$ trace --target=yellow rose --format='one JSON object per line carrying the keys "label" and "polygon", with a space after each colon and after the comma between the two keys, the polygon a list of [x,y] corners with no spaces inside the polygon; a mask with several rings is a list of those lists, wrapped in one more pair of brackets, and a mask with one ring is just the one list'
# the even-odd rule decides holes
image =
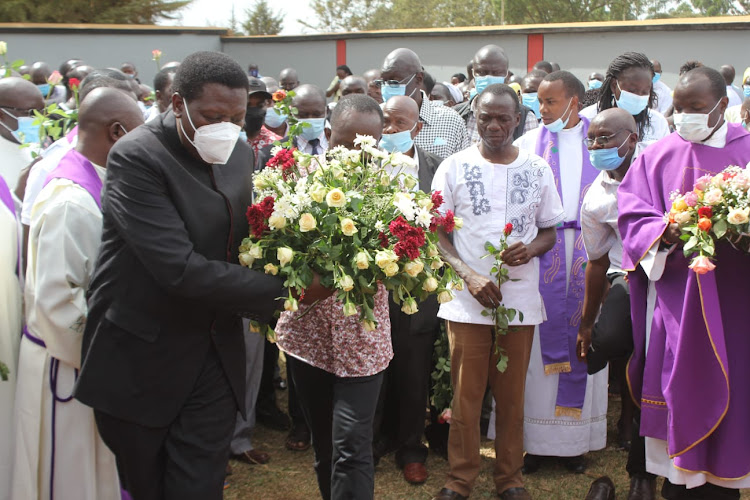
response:
{"label": "yellow rose", "polygon": [[352,316],[358,314],[358,312],[356,306],[351,302],[346,302],[343,306],[343,312],[344,316]]}
{"label": "yellow rose", "polygon": [[420,208],[426,208],[427,210],[431,210],[434,205],[429,197],[425,197],[420,199],[419,199],[417,203]]}
{"label": "yellow rose", "polygon": [[263,252],[261,247],[257,244],[253,245],[249,248],[247,253],[254,259],[258,259],[263,257]]}
{"label": "yellow rose", "polygon": [[428,247],[427,251],[427,255],[430,257],[434,257],[438,256],[439,252],[437,248],[434,244],[430,244]]}
{"label": "yellow rose", "polygon": [[292,261],[294,255],[294,251],[288,247],[282,247],[277,250],[277,257],[282,267]]}
{"label": "yellow rose", "polygon": [[462,218],[458,217],[454,217],[454,228],[457,229],[461,229],[463,226],[464,222]]}
{"label": "yellow rose", "polygon": [[442,267],[443,265],[443,261],[438,257],[433,260],[430,265],[431,269],[436,270]]}
{"label": "yellow rose", "polygon": [[339,280],[338,286],[344,291],[350,291],[352,290],[354,286],[354,282],[352,277],[348,275],[343,275]]}
{"label": "yellow rose", "polygon": [[265,184],[264,180],[260,177],[256,176],[253,181],[253,184],[256,190],[260,190],[264,188]]}
{"label": "yellow rose", "polygon": [[436,278],[432,277],[429,277],[429,278],[425,280],[422,286],[423,291],[431,292],[435,291],[438,288],[439,284]]}
{"label": "yellow rose", "polygon": [[261,328],[259,324],[258,323],[254,321],[250,321],[249,324],[248,329],[250,333],[259,333],[261,332]]}
{"label": "yellow rose", "polygon": [[678,212],[674,214],[674,221],[679,224],[684,224],[688,222],[691,218],[691,216],[690,212]]}
{"label": "yellow rose", "polygon": [[386,186],[390,185],[391,181],[391,176],[386,173],[385,173],[381,175],[380,179],[380,183],[382,186]]}
{"label": "yellow rose", "polygon": [[266,274],[277,275],[278,271],[278,267],[270,263],[269,263],[264,266],[264,270]]}
{"label": "yellow rose", "polygon": [[413,189],[417,184],[417,182],[413,175],[408,174],[404,176],[404,186],[408,189]]}
{"label": "yellow rose", "polygon": [[445,303],[450,302],[454,298],[452,293],[448,290],[444,290],[438,294],[438,303],[442,304]]}
{"label": "yellow rose", "polygon": [[345,176],[345,171],[339,166],[335,166],[331,168],[331,173],[335,179],[339,180],[343,180]]}
{"label": "yellow rose", "polygon": [[401,309],[405,314],[410,315],[414,314],[418,312],[418,307],[415,299],[411,298],[407,298],[403,303]]}
{"label": "yellow rose", "polygon": [[309,213],[305,213],[301,215],[299,220],[300,230],[302,232],[306,232],[311,231],[315,229],[317,225],[317,221],[313,215]]}
{"label": "yellow rose", "polygon": [[327,192],[326,188],[321,184],[316,182],[310,189],[309,193],[311,197],[314,201],[318,203],[322,203],[326,196]]}
{"label": "yellow rose", "polygon": [[255,259],[251,256],[249,252],[244,252],[239,255],[239,260],[241,265],[248,267],[252,266],[253,263]]}
{"label": "yellow rose", "polygon": [[424,270],[424,265],[422,261],[416,258],[415,260],[408,262],[404,265],[404,270],[410,277],[415,277]]}
{"label": "yellow rose", "polygon": [[298,310],[298,302],[296,299],[292,298],[288,298],[287,300],[286,298],[284,305],[284,309],[287,311],[294,312]]}
{"label": "yellow rose", "polygon": [[327,204],[331,207],[339,208],[345,206],[347,201],[344,193],[340,188],[335,188],[328,192],[325,198]]}
{"label": "yellow rose", "polygon": [[736,208],[730,210],[728,214],[727,221],[731,224],[736,225],[743,224],[747,223],[750,218],[750,208],[740,209]]}
{"label": "yellow rose", "polygon": [[376,253],[375,257],[375,261],[376,265],[382,269],[390,263],[394,262],[397,258],[395,254],[392,251],[382,250]]}
{"label": "yellow rose", "polygon": [[366,252],[362,251],[355,255],[355,263],[357,268],[361,270],[368,269],[369,267],[369,256]]}
{"label": "yellow rose", "polygon": [[464,281],[460,279],[453,284],[453,289],[457,291],[463,291],[464,289]]}
{"label": "yellow rose", "polygon": [[683,211],[687,210],[688,206],[685,201],[684,197],[680,197],[674,201],[672,205],[673,209],[677,211]]}
{"label": "yellow rose", "polygon": [[6,55],[7,51],[7,43],[4,41],[0,41],[0,55]]}
{"label": "yellow rose", "polygon": [[287,223],[286,218],[279,214],[275,214],[270,216],[268,221],[270,229],[274,230],[281,229],[285,227]]}
{"label": "yellow rose", "polygon": [[390,261],[383,269],[383,270],[386,276],[391,277],[395,275],[399,272],[399,267],[397,263],[393,261]]}
{"label": "yellow rose", "polygon": [[349,218],[345,218],[341,220],[340,225],[342,232],[347,236],[352,236],[357,233],[357,228],[353,220]]}
{"label": "yellow rose", "polygon": [[362,326],[365,331],[369,332],[373,331],[377,328],[376,327],[375,323],[371,320],[366,320],[362,321]]}

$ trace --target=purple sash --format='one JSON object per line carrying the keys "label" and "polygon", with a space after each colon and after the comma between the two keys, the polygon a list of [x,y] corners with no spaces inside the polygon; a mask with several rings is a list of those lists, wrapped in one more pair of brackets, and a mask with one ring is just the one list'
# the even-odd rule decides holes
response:
{"label": "purple sash", "polygon": [[[555,416],[569,416],[580,419],[584,402],[587,378],[587,368],[585,363],[576,362],[575,346],[583,307],[586,254],[583,244],[580,222],[580,206],[588,189],[598,175],[598,171],[591,165],[585,143],[581,141],[583,163],[581,173],[577,219],[558,225],[555,246],[540,258],[540,289],[547,313],[547,321],[539,325],[542,358],[546,375],[559,374],[559,380]],[[561,172],[558,135],[543,128],[540,132],[535,152],[550,165],[561,200]],[[565,229],[576,230],[570,277],[565,270],[566,252],[564,234]],[[583,123],[583,137],[587,132],[590,123],[585,117],[579,117]]]}
{"label": "purple sash", "polygon": [[0,199],[3,203],[14,215],[16,214],[15,207],[11,192],[6,182],[2,176],[0,176]]}
{"label": "purple sash", "polygon": [[48,176],[45,181],[45,187],[52,179],[59,178],[67,179],[83,187],[92,197],[95,201],[100,210],[101,208],[101,200],[102,182],[93,165],[90,161],[75,149],[72,149],[63,156],[58,165]]}

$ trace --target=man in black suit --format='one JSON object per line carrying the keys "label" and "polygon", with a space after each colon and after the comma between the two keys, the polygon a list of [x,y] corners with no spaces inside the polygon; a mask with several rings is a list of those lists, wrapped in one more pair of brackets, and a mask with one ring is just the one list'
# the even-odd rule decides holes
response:
{"label": "man in black suit", "polygon": [[99,433],[115,454],[123,487],[137,500],[177,499],[220,499],[237,409],[244,409],[245,354],[241,315],[268,323],[284,290],[280,279],[241,267],[238,263],[238,246],[249,230],[244,215],[251,196],[251,157],[248,145],[237,141],[246,113],[248,82],[243,69],[228,56],[213,52],[199,52],[186,57],[175,76],[171,110],[132,132],[112,149],[107,162],[108,176],[104,190],[102,247],[89,290],[89,310],[83,340],[81,370],[74,397],[94,408]]}
{"label": "man in black suit", "polygon": [[[390,305],[391,332],[394,357],[386,371],[381,396],[382,407],[378,410],[383,418],[376,436],[377,441],[376,454],[395,448],[397,465],[403,469],[405,481],[414,484],[424,483],[428,477],[425,465],[428,450],[422,443],[430,378],[433,347],[439,329],[438,304],[434,296],[419,304],[419,311],[412,316],[402,312],[400,306],[391,300]],[[393,96],[383,105],[384,125],[380,146],[388,152],[398,151],[415,159],[417,164],[415,174],[419,181],[419,189],[430,193],[432,178],[443,159],[416,146],[413,141],[423,126],[419,119],[419,110],[414,100],[405,96]]]}

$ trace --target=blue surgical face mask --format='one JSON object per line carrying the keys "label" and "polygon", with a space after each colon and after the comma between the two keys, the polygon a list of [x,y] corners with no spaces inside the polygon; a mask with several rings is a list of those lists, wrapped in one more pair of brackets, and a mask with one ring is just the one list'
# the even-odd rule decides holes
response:
{"label": "blue surgical face mask", "polygon": [[590,162],[596,168],[600,170],[609,171],[614,170],[621,166],[624,161],[624,157],[619,156],[619,149],[627,142],[629,138],[628,138],[618,147],[599,149],[593,149],[589,150]]}
{"label": "blue surgical face mask", "polygon": [[[381,95],[384,103],[388,101],[391,97],[398,96],[402,96],[406,95],[406,89],[413,79],[415,78],[416,74],[414,74],[405,82],[395,86],[384,84],[381,87]],[[411,97],[417,89],[416,88],[408,95]]]}
{"label": "blue surgical face mask", "polygon": [[744,98],[750,98],[750,85],[744,85],[743,88],[743,94]]}
{"label": "blue surgical face mask", "polygon": [[475,76],[475,88],[477,93],[481,93],[487,86],[494,84],[501,84],[505,83],[506,76],[484,75],[486,76]]}
{"label": "blue surgical face mask", "polygon": [[[567,125],[569,121],[570,117],[570,113],[568,113],[572,103],[572,98],[571,98],[566,109],[562,115],[558,119],[553,122],[549,124],[542,124],[548,130],[553,133],[558,133],[564,129]],[[563,118],[567,115],[565,114],[569,115],[563,121]]]}
{"label": "blue surgical face mask", "polygon": [[379,145],[381,149],[391,153],[396,152],[405,153],[412,149],[414,141],[411,135],[412,132],[416,126],[416,122],[413,128],[409,130],[388,134],[382,134]]}
{"label": "blue surgical face mask", "polygon": [[591,90],[598,89],[602,87],[603,82],[597,79],[592,79],[594,80],[589,80],[588,85],[589,89]]}
{"label": "blue surgical face mask", "polygon": [[50,84],[38,84],[37,87],[41,93],[45,98],[49,95],[50,91]]}
{"label": "blue surgical face mask", "polygon": [[280,114],[276,112],[274,107],[270,107],[266,109],[264,123],[269,127],[276,128],[282,125],[287,119],[286,115]]}
{"label": "blue surgical face mask", "polygon": [[621,89],[618,81],[617,83],[618,88],[620,91],[620,98],[615,100],[618,107],[628,112],[632,115],[635,116],[641,113],[648,105],[650,95],[641,96]]}
{"label": "blue surgical face mask", "polygon": [[34,124],[36,118],[32,117],[17,117],[11,113],[4,109],[1,110],[17,120],[18,126],[17,130],[12,130],[0,120],[0,124],[8,130],[19,143],[24,144],[35,143],[39,142],[40,124]]}
{"label": "blue surgical face mask", "polygon": [[537,119],[541,118],[540,111],[540,104],[538,100],[538,95],[536,91],[532,93],[525,93],[521,94],[522,100],[524,105],[532,109],[537,118]]}
{"label": "blue surgical face mask", "polygon": [[655,73],[654,77],[652,79],[652,83],[655,84],[659,81],[661,77],[661,73]]}
{"label": "blue surgical face mask", "polygon": [[309,119],[300,119],[299,122],[302,123],[307,123],[310,125],[303,128],[300,134],[302,138],[308,141],[318,138],[323,132],[325,124],[325,118],[313,118]]}
{"label": "blue surgical face mask", "polygon": [[240,133],[239,137],[239,141],[246,142],[248,141],[247,133],[243,130]]}

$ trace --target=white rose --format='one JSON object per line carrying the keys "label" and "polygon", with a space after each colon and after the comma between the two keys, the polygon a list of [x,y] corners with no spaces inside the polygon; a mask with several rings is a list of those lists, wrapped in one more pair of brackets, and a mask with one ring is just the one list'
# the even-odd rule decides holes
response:
{"label": "white rose", "polygon": [[343,312],[344,316],[352,316],[358,314],[357,309],[355,305],[351,302],[346,302],[343,306]]}
{"label": "white rose", "polygon": [[287,222],[285,217],[279,214],[272,214],[269,218],[268,222],[270,229],[274,230],[281,229],[285,227]]}
{"label": "white rose", "polygon": [[4,41],[0,41],[0,55],[6,55],[7,53],[7,43]]}
{"label": "white rose", "polygon": [[406,314],[410,315],[414,314],[418,312],[418,307],[416,301],[412,298],[408,298],[403,302],[401,310]]}
{"label": "white rose", "polygon": [[255,259],[251,256],[249,252],[244,252],[239,255],[239,260],[241,265],[248,267],[251,267]]}
{"label": "white rose", "polygon": [[437,297],[438,303],[442,304],[449,302],[454,299],[452,292],[448,290],[444,290],[438,294],[438,299]]}
{"label": "white rose", "polygon": [[429,278],[425,280],[422,286],[423,291],[431,292],[435,291],[438,288],[439,284],[436,278],[432,277],[429,277]]}
{"label": "white rose", "polygon": [[393,252],[385,250],[381,250],[376,253],[375,257],[375,261],[376,265],[382,269],[390,263],[395,262],[397,256]]}
{"label": "white rose", "polygon": [[369,332],[373,331],[377,328],[376,327],[375,323],[371,320],[366,320],[362,321],[362,326],[365,331]]}
{"label": "white rose", "polygon": [[264,266],[264,270],[266,274],[277,275],[278,271],[278,267],[270,263],[269,263]]}
{"label": "white rose", "polygon": [[249,248],[247,253],[254,259],[258,259],[263,257],[263,252],[261,247],[257,244],[253,245]]}
{"label": "white rose", "polygon": [[691,218],[691,216],[690,212],[677,212],[674,216],[674,221],[679,224],[684,224],[688,222]]}
{"label": "white rose", "polygon": [[704,195],[703,202],[709,205],[716,205],[722,201],[723,195],[722,190],[715,188],[708,190]]}
{"label": "white rose", "polygon": [[731,224],[738,225],[747,223],[750,218],[750,208],[740,209],[736,208],[730,210],[727,217],[727,221]]}
{"label": "white rose", "polygon": [[315,218],[312,214],[308,213],[303,213],[299,219],[300,231],[303,232],[307,232],[311,231],[316,228],[317,222]]}
{"label": "white rose", "polygon": [[453,289],[457,291],[463,291],[464,289],[464,281],[461,279],[460,279],[453,284]]}
{"label": "white rose", "polygon": [[311,197],[314,201],[318,203],[322,203],[327,193],[327,189],[321,184],[316,182],[310,189],[309,193]]}
{"label": "white rose", "polygon": [[439,258],[435,258],[431,263],[430,267],[434,270],[440,269],[443,265],[443,261],[438,257]]}
{"label": "white rose", "polygon": [[434,205],[429,197],[423,197],[418,200],[417,203],[420,208],[424,208],[428,210],[432,209]]}
{"label": "white rose", "polygon": [[328,192],[325,198],[327,204],[331,207],[337,208],[344,207],[347,201],[344,193],[341,189],[335,188]]}
{"label": "white rose", "polygon": [[293,298],[285,299],[284,308],[287,311],[294,312],[298,310],[298,302],[297,300]]}
{"label": "white rose", "polygon": [[399,272],[399,267],[397,263],[393,261],[390,261],[383,269],[383,270],[386,276],[391,277],[395,275]]}
{"label": "white rose", "polygon": [[355,263],[357,268],[361,270],[369,269],[369,256],[366,252],[362,251],[357,253],[355,257]]}
{"label": "white rose", "polygon": [[409,276],[414,277],[418,276],[424,269],[424,265],[422,261],[416,258],[415,260],[408,262],[404,265],[404,270]]}
{"label": "white rose", "polygon": [[464,222],[462,218],[460,217],[454,217],[454,223],[455,229],[461,229],[463,226]]}
{"label": "white rose", "polygon": [[438,256],[439,252],[437,248],[434,244],[430,244],[428,247],[427,251],[427,255],[430,257],[434,257]]}
{"label": "white rose", "polygon": [[339,287],[344,291],[350,291],[353,289],[354,285],[354,281],[352,277],[348,275],[343,275],[339,280]]}
{"label": "white rose", "polygon": [[277,250],[277,257],[282,267],[292,261],[294,255],[294,251],[288,247],[282,247]]}
{"label": "white rose", "polygon": [[413,189],[417,184],[417,182],[414,176],[408,174],[404,176],[404,186],[408,189]]}
{"label": "white rose", "polygon": [[343,233],[347,236],[352,236],[357,233],[357,228],[353,220],[349,218],[345,218],[341,220],[340,226]]}

